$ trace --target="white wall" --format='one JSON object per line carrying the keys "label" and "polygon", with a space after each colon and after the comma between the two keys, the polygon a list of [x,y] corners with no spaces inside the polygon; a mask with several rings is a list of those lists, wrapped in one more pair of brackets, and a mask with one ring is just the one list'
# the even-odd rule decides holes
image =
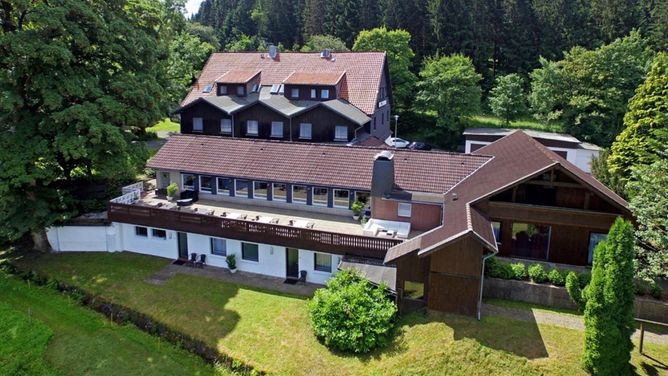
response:
{"label": "white wall", "polygon": [[148,237],[143,237],[135,235],[135,225],[130,224],[118,223],[122,240],[120,249],[133,252],[161,257],[174,259],[178,258],[178,241],[176,231],[166,230],[167,234],[166,239],[153,237],[151,231],[152,227],[148,227]]}
{"label": "white wall", "polygon": [[115,229],[111,226],[99,225],[101,226],[68,226],[52,227],[47,230],[47,238],[53,250],[61,252],[86,252],[84,251],[98,252],[115,251]]}
{"label": "white wall", "polygon": [[299,250],[299,270],[307,270],[307,276],[306,281],[312,283],[325,284],[327,280],[336,274],[338,265],[340,261],[340,256],[336,255],[332,255],[332,272],[330,273],[314,270],[315,257],[314,256],[315,252],[307,250]]}

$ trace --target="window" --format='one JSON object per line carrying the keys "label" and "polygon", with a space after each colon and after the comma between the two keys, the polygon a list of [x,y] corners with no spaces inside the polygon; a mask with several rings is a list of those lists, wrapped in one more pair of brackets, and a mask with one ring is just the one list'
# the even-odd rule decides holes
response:
{"label": "window", "polygon": [[411,203],[400,202],[398,205],[398,216],[401,217],[410,217],[411,215],[411,211],[412,207]]}
{"label": "window", "polygon": [[594,252],[599,243],[603,241],[607,240],[607,234],[603,233],[596,233],[592,232],[589,236],[588,257],[587,263],[592,265],[594,254]]}
{"label": "window", "polygon": [[317,90],[315,89],[311,89],[310,91],[310,95],[311,99],[316,99],[317,97]]}
{"label": "window", "polygon": [[281,201],[285,202],[287,198],[287,188],[286,184],[278,183],[273,183],[272,186],[272,200],[275,201]]}
{"label": "window", "polygon": [[280,84],[279,88],[278,89],[278,93],[280,94],[284,94],[284,89],[285,89],[283,84]]}
{"label": "window", "polygon": [[258,134],[258,121],[256,120],[248,120],[247,123],[247,127],[246,134],[252,136],[257,136]]}
{"label": "window", "polygon": [[136,236],[144,237],[148,237],[148,230],[146,227],[136,226],[135,227],[135,232]]}
{"label": "window", "polygon": [[292,88],[291,91],[291,97],[294,98],[299,98],[299,89],[297,88]]}
{"label": "window", "polygon": [[215,238],[212,237],[210,240],[211,252],[211,254],[221,256],[226,256],[226,241],[225,239]]}
{"label": "window", "polygon": [[332,257],[330,254],[314,253],[314,270],[318,271],[331,273],[332,269]]}
{"label": "window", "polygon": [[327,89],[322,89],[321,92],[321,98],[326,99],[330,98],[329,97],[329,90]]}
{"label": "window", "polygon": [[271,137],[275,137],[282,138],[283,136],[283,122],[277,121],[273,121],[271,124]]}
{"label": "window", "polygon": [[235,196],[246,198],[248,198],[249,188],[249,181],[245,180],[236,179],[235,182]]}
{"label": "window", "polygon": [[511,256],[539,259],[547,259],[551,227],[546,225],[531,224],[527,223],[512,223],[512,239]]}
{"label": "window", "polygon": [[497,221],[492,221],[491,224],[494,235],[497,245],[497,247],[500,247],[501,243],[501,223]]}
{"label": "window", "polygon": [[306,139],[310,140],[312,137],[312,124],[310,123],[301,123],[300,125],[299,138],[302,139]]}
{"label": "window", "polygon": [[254,184],[254,195],[253,193],[254,198],[261,198],[265,199],[267,198],[268,190],[268,184],[267,182],[263,182],[255,181]]}
{"label": "window", "polygon": [[232,132],[232,123],[231,119],[221,119],[220,126],[220,132],[224,134],[231,134]]}
{"label": "window", "polygon": [[236,93],[237,91],[237,96],[244,96],[245,94],[245,86],[241,85],[240,84],[237,88]]}
{"label": "window", "polygon": [[194,117],[192,120],[192,131],[195,132],[203,132],[203,118],[199,117]]}
{"label": "window", "polygon": [[279,91],[280,84],[272,84],[270,91],[270,94],[277,94]]}
{"label": "window", "polygon": [[313,193],[312,200],[312,204],[318,206],[327,206],[328,204],[328,188],[323,188],[315,187],[311,190],[313,190],[312,195]]}
{"label": "window", "polygon": [[252,92],[254,93],[259,92],[259,88],[260,88],[259,84],[255,83],[257,84],[253,84],[251,91]]}
{"label": "window", "polygon": [[166,231],[161,229],[152,229],[152,237],[163,239],[166,239]]}
{"label": "window", "polygon": [[242,242],[242,259],[245,260],[258,262],[259,260],[259,248],[258,244]]}
{"label": "window", "polygon": [[355,201],[358,201],[362,202],[366,204],[369,202],[370,192],[362,191],[356,191],[355,194]]}
{"label": "window", "polygon": [[336,125],[338,126],[335,126],[335,140],[346,141],[348,141],[348,128],[345,126]]}
{"label": "window", "polygon": [[226,178],[219,178],[221,177],[217,178],[217,193],[220,194],[224,194],[229,195],[232,189],[233,181],[232,179]]}
{"label": "window", "polygon": [[195,186],[196,176],[191,174],[184,174],[183,176],[182,174],[183,184],[183,189],[186,190],[194,190]]}
{"label": "window", "polygon": [[219,95],[227,95],[228,93],[228,89],[227,85],[220,85],[219,88]]}
{"label": "window", "polygon": [[213,177],[209,176],[200,176],[200,192],[206,192],[211,193],[213,190],[213,185],[214,181]]}
{"label": "window", "polygon": [[349,208],[349,201],[350,193],[348,190],[334,189],[334,207],[343,208]]}
{"label": "window", "polygon": [[292,203],[306,204],[307,202],[307,187],[305,186],[297,185],[293,185],[292,188]]}
{"label": "window", "polygon": [[210,93],[213,87],[213,85],[211,84],[206,84],[206,85],[203,89],[203,93]]}
{"label": "window", "polygon": [[415,299],[424,299],[424,283],[409,281],[404,281],[404,292],[403,296],[408,298]]}

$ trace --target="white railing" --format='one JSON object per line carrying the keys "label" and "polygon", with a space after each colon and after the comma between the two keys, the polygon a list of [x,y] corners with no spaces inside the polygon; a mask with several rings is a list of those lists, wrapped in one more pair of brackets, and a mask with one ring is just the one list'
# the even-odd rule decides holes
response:
{"label": "white railing", "polygon": [[134,191],[144,192],[144,183],[140,181],[133,184],[122,187],[122,194],[124,195]]}
{"label": "white railing", "polygon": [[133,204],[139,200],[141,196],[141,191],[139,190],[133,190],[109,201],[112,203],[127,204]]}

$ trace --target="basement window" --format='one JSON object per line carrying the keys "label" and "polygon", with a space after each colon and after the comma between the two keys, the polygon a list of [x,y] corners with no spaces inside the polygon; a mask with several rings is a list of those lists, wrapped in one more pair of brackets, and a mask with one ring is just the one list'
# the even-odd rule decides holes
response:
{"label": "basement window", "polygon": [[145,227],[139,226],[135,226],[135,232],[136,236],[143,237],[148,237],[148,229]]}
{"label": "basement window", "polygon": [[258,262],[259,260],[259,246],[258,244],[242,242],[242,259],[244,260]]}
{"label": "basement window", "polygon": [[153,238],[166,239],[166,231],[161,229],[152,229],[152,236]]}
{"label": "basement window", "polygon": [[317,253],[317,251],[314,255],[314,270],[322,272],[332,273],[332,256],[329,254]]}

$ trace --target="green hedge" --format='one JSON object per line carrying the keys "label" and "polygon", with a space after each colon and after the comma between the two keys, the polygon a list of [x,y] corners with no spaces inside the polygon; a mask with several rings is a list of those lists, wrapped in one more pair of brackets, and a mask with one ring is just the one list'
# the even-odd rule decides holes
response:
{"label": "green hedge", "polygon": [[[536,263],[526,264],[522,262],[511,263],[499,262],[494,256],[485,261],[485,275],[488,277],[504,279],[508,280],[512,279],[517,280],[530,280],[535,283],[549,283],[553,285],[562,287],[565,286],[568,271],[556,268],[552,268],[547,272],[542,263]],[[577,273],[573,272],[581,290],[589,283],[592,275],[588,272],[583,272]],[[645,289],[649,291],[649,286]]]}

